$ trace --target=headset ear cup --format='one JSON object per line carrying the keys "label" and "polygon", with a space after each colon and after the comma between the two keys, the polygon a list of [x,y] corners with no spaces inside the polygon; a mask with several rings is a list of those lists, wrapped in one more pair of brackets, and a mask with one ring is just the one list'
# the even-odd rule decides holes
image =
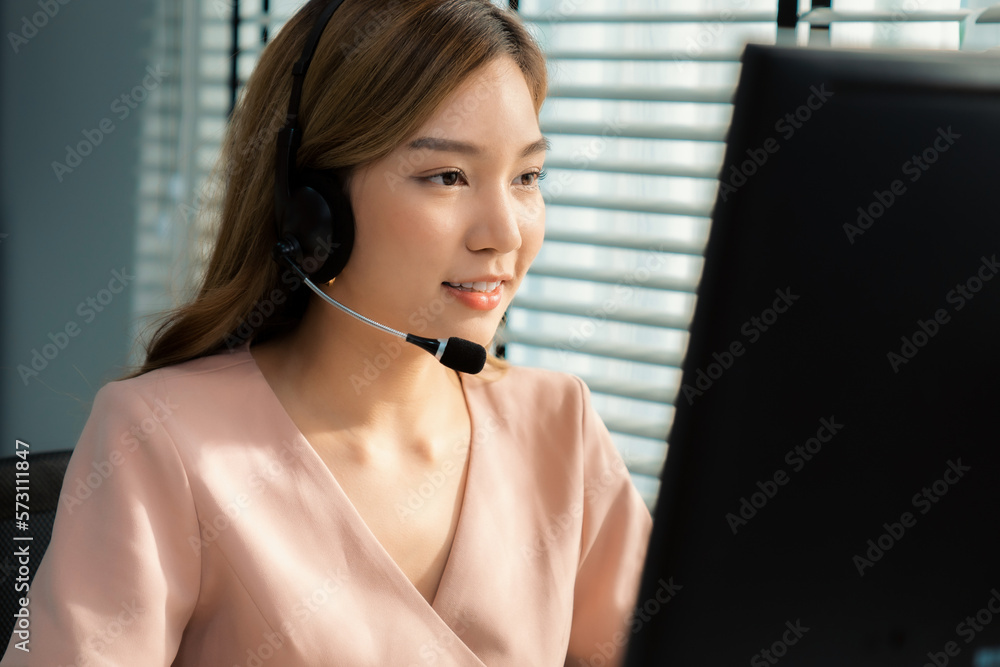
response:
{"label": "headset ear cup", "polygon": [[349,259],[354,239],[354,221],[349,199],[344,190],[341,180],[329,171],[301,170],[298,174],[298,187],[293,195],[291,208],[295,213],[297,221],[296,236],[301,242],[303,254],[303,268],[310,276],[313,281],[320,284],[328,282],[340,274]]}
{"label": "headset ear cup", "polygon": [[288,202],[282,227],[284,240],[292,240],[296,247],[295,261],[306,274],[313,275],[322,266],[328,255],[329,239],[332,235],[331,213],[328,205],[322,195],[310,187],[297,187],[291,194]]}

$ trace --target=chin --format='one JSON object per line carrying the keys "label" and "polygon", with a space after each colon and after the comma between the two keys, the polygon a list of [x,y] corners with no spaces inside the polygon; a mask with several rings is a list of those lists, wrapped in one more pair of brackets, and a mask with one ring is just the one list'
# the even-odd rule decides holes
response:
{"label": "chin", "polygon": [[438,333],[440,338],[457,337],[462,338],[478,344],[488,348],[492,342],[499,327],[499,319],[495,322],[490,322],[488,326],[478,326],[468,323],[464,326],[446,327],[441,327]]}

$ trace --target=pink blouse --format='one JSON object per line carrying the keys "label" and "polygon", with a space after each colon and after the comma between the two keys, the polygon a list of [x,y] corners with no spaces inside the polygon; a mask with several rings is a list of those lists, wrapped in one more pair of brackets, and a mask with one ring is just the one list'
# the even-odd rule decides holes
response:
{"label": "pink blouse", "polygon": [[[473,430],[466,488],[454,540],[435,599],[429,604],[376,539],[322,460],[296,428],[244,347],[106,385],[100,390],[66,474],[52,540],[30,589],[30,653],[16,648],[14,635],[0,666],[128,666],[289,667],[327,665],[392,667],[429,666],[547,667],[618,664],[622,659],[652,520],[579,379],[563,373],[516,367],[492,383],[475,376],[461,375]],[[421,488],[406,503],[419,508]]]}

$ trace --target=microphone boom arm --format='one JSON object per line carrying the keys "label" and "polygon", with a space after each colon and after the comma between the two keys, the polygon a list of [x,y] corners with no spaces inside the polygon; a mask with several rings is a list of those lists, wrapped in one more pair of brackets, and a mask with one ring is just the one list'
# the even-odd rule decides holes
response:
{"label": "microphone boom arm", "polygon": [[310,280],[308,276],[297,264],[290,255],[292,248],[288,243],[279,242],[274,249],[275,256],[284,259],[311,290],[325,301],[351,316],[363,322],[417,346],[430,353],[444,365],[454,370],[471,374],[479,373],[485,365],[486,351],[482,346],[467,340],[455,337],[444,339],[435,339],[404,333],[370,319],[335,300],[324,292]]}

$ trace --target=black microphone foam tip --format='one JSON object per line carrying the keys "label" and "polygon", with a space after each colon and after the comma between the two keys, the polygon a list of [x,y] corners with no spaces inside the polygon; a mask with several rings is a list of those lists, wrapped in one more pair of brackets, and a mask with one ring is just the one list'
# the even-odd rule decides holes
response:
{"label": "black microphone foam tip", "polygon": [[462,338],[450,337],[440,360],[443,365],[456,371],[471,374],[477,374],[484,368],[487,356],[487,351],[483,346]]}

